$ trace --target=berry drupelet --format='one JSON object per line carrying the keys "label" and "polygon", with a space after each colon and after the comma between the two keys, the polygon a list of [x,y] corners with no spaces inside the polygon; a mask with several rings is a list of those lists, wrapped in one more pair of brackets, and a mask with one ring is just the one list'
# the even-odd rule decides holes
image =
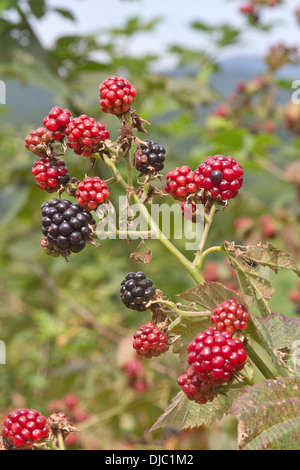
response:
{"label": "berry drupelet", "polygon": [[31,448],[35,442],[38,442],[47,437],[49,433],[49,427],[48,429],[46,418],[37,411],[36,410],[24,409],[23,408],[10,412],[4,421],[4,425],[2,430],[2,434],[4,438],[4,442],[8,450],[27,450]]}
{"label": "berry drupelet", "polygon": [[166,153],[165,148],[159,145],[156,141],[152,140],[143,140],[148,145],[140,144],[134,154],[135,162],[135,168],[142,173],[157,173],[164,169],[165,153]]}
{"label": "berry drupelet", "polygon": [[249,315],[244,306],[236,301],[235,299],[229,299],[219,304],[214,310],[211,316],[211,320],[215,325],[219,331],[226,331],[232,334],[236,331],[241,330],[245,330],[248,326],[249,319]]}
{"label": "berry drupelet", "polygon": [[67,168],[63,159],[54,157],[47,156],[35,161],[32,170],[32,174],[35,178],[38,188],[45,190],[49,193],[53,193],[53,192],[58,190],[60,186],[65,185],[69,182],[70,176]]}
{"label": "berry drupelet", "polygon": [[214,155],[206,158],[202,164],[201,163],[196,171],[195,169],[195,174],[197,177],[197,183],[199,187],[204,190],[204,194],[214,199],[219,197],[223,202],[236,197],[243,183],[243,177],[244,173],[240,164],[231,156],[227,157],[220,155]]}
{"label": "berry drupelet", "polygon": [[165,352],[169,349],[167,342],[167,337],[153,322],[149,322],[145,325],[142,325],[136,332],[134,335],[133,347],[138,355],[148,358],[156,357]]}
{"label": "berry drupelet", "polygon": [[121,299],[125,306],[133,310],[141,311],[145,311],[149,302],[154,298],[155,294],[155,288],[151,279],[147,278],[146,274],[140,271],[135,273],[131,272],[127,274],[121,284],[120,295],[121,293]]}
{"label": "berry drupelet", "polygon": [[100,99],[100,104],[102,111],[106,113],[117,114],[121,114],[129,110],[137,94],[136,89],[131,85],[129,81],[121,77],[112,76],[104,80],[105,81],[99,86]]}
{"label": "berry drupelet", "polygon": [[67,199],[61,200],[57,198],[54,198],[42,204],[41,208],[42,214],[42,232],[50,244],[58,248],[63,255],[67,255],[71,253],[77,253],[83,250],[92,232],[89,225],[93,225],[96,223],[90,213],[86,211],[77,203],[73,203]]}
{"label": "berry drupelet", "polygon": [[83,181],[79,183],[78,188],[76,191],[75,195],[79,204],[87,211],[95,210],[97,207],[108,199],[110,195],[106,182],[102,180],[98,177],[86,177]]}

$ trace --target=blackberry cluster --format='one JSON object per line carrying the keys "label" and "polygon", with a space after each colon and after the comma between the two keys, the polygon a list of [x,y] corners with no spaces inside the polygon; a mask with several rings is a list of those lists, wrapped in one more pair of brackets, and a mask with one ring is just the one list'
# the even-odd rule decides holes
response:
{"label": "blackberry cluster", "polygon": [[147,145],[140,144],[137,149],[134,153],[135,161],[135,165],[136,169],[142,173],[154,172],[158,172],[163,170],[164,166],[165,156],[165,148],[159,145],[156,141],[152,140],[143,140]]}
{"label": "blackberry cluster", "polygon": [[154,298],[155,292],[155,288],[151,279],[147,278],[146,274],[140,271],[135,273],[131,272],[127,274],[122,282],[120,291],[121,295],[121,299],[125,306],[133,310],[141,311],[145,311],[147,307],[148,302]]}
{"label": "blackberry cluster", "polygon": [[103,112],[107,113],[116,114],[120,114],[125,112],[129,110],[137,94],[136,89],[131,85],[129,81],[121,77],[111,76],[104,80],[104,82],[100,85],[99,89],[100,97],[100,105]]}
{"label": "blackberry cluster", "polygon": [[230,299],[221,303],[216,307],[211,316],[211,320],[216,326],[219,331],[226,331],[232,334],[238,330],[244,331],[243,330],[247,329],[249,320],[249,315],[244,306],[240,304],[234,299]]}
{"label": "blackberry cluster", "polygon": [[42,204],[41,208],[42,214],[42,232],[50,244],[58,248],[65,256],[71,253],[77,253],[83,250],[86,245],[86,243],[91,234],[91,230],[89,225],[93,225],[96,223],[90,213],[86,211],[77,203],[73,203],[67,199],[61,200],[57,198],[54,198]]}
{"label": "blackberry cluster", "polygon": [[4,421],[4,424],[2,429],[2,433],[5,445],[7,450],[27,450],[32,448],[33,444],[45,438],[49,435],[49,430],[46,418],[37,411],[28,409],[19,409],[9,413],[7,417]]}
{"label": "blackberry cluster", "polygon": [[49,193],[53,193],[53,192],[58,190],[61,185],[65,185],[70,181],[70,176],[67,168],[63,159],[55,157],[48,156],[39,159],[34,162],[32,170],[32,174],[35,178],[38,188],[45,190]]}
{"label": "blackberry cluster", "polygon": [[149,322],[145,325],[142,325],[136,332],[134,335],[133,347],[138,355],[148,358],[156,357],[165,352],[169,349],[167,342],[167,337],[153,322]]}

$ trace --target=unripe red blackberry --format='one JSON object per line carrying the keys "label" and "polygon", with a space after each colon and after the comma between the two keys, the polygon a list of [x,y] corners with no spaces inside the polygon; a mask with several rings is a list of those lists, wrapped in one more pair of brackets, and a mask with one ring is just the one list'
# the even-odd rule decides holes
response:
{"label": "unripe red blackberry", "polygon": [[134,336],[133,347],[138,355],[148,358],[156,357],[165,352],[169,349],[167,342],[167,337],[153,322],[149,322],[145,325],[143,325],[135,332]]}
{"label": "unripe red blackberry", "polygon": [[215,395],[211,383],[208,381],[202,381],[194,370],[193,368],[188,368],[187,372],[183,375],[178,378],[178,383],[182,388],[183,392],[186,394],[188,399],[195,402],[199,404],[205,404],[212,401]]}
{"label": "unripe red blackberry", "polygon": [[211,320],[220,332],[226,331],[232,334],[238,330],[245,330],[248,326],[249,319],[249,315],[244,306],[240,304],[234,299],[230,299],[224,301],[217,306],[214,310],[211,316]]}
{"label": "unripe red blackberry", "polygon": [[79,204],[87,211],[95,210],[99,205],[109,198],[110,194],[106,182],[102,180],[98,177],[86,177],[83,181],[79,183],[78,188],[76,191],[75,195]]}
{"label": "unripe red blackberry", "polygon": [[63,159],[54,157],[47,156],[39,159],[34,162],[32,170],[32,174],[35,178],[38,188],[45,190],[49,193],[52,193],[58,190],[61,185],[65,185],[70,181],[70,176],[67,168]]}
{"label": "unripe red blackberry", "polygon": [[145,375],[145,370],[143,365],[139,359],[135,359],[129,361],[124,365],[122,369],[127,376],[131,379],[135,379],[139,377],[144,377]]}
{"label": "unripe red blackberry", "polygon": [[31,448],[35,442],[37,442],[47,437],[49,433],[49,429],[46,423],[46,418],[37,411],[36,410],[24,409],[23,408],[10,412],[4,421],[4,425],[2,429],[2,434],[4,438],[4,441],[8,443],[8,448],[19,449],[25,450]]}
{"label": "unripe red blackberry", "polygon": [[236,197],[243,183],[243,177],[244,173],[240,164],[231,156],[227,157],[220,155],[214,155],[216,156],[207,157],[195,172],[199,188],[203,188],[206,195],[214,199],[219,197],[221,200],[226,201]]}
{"label": "unripe red blackberry", "polygon": [[61,200],[57,198],[54,198],[42,204],[41,208],[42,214],[42,232],[50,244],[58,248],[61,253],[65,256],[71,253],[77,253],[83,250],[91,234],[91,228],[88,226],[96,223],[90,213],[86,211],[77,203],[73,203],[67,199]]}
{"label": "unripe red blackberry", "polygon": [[141,271],[135,273],[131,272],[127,274],[121,284],[120,295],[121,293],[121,299],[127,308],[134,310],[141,311],[145,311],[149,302],[154,298],[156,289],[153,285],[153,281],[147,277],[145,273]]}
{"label": "unripe red blackberry", "polygon": [[199,210],[195,201],[193,200],[189,200],[191,201],[183,201],[181,204],[182,215],[185,219],[190,220],[194,223],[198,223],[203,222],[203,216],[201,216],[201,212]]}
{"label": "unripe red blackberry", "polygon": [[100,105],[103,112],[107,113],[116,114],[120,114],[125,112],[129,110],[137,94],[136,89],[131,85],[129,81],[121,77],[112,76],[104,80],[105,81],[99,86],[100,99]]}
{"label": "unripe red blackberry", "polygon": [[109,131],[105,127],[103,123],[97,121],[93,118],[84,114],[80,116],[73,119],[69,124],[65,131],[65,135],[67,136],[68,140],[68,146],[73,149],[76,154],[85,156],[86,157],[91,157],[96,150],[98,143],[107,139],[109,139],[110,135]]}
{"label": "unripe red blackberry", "polygon": [[189,195],[196,193],[198,188],[198,178],[196,174],[187,166],[183,166],[181,167],[177,167],[172,171],[167,174],[166,179],[165,191],[172,196],[175,200],[185,201]]}
{"label": "unripe red blackberry", "polygon": [[61,254],[58,248],[50,243],[49,242],[47,238],[45,236],[41,242],[41,246],[43,249],[46,255],[54,257],[59,257]]}
{"label": "unripe red blackberry", "polygon": [[52,132],[53,138],[55,140],[59,140],[63,138],[65,133],[66,128],[72,119],[70,111],[67,109],[63,109],[58,106],[54,106],[50,111],[48,115],[44,118],[43,123],[48,130]]}
{"label": "unripe red blackberry", "polygon": [[191,341],[187,348],[188,354],[188,361],[194,370],[198,374],[200,381],[209,382],[213,385],[217,386],[229,381],[235,373],[243,369],[247,357],[247,353],[241,340],[237,338],[232,338],[232,335],[226,331],[222,332],[218,331],[215,325],[211,325],[208,329],[201,333],[198,333],[193,341]]}
{"label": "unripe red blackberry", "polygon": [[53,136],[51,132],[47,131],[44,127],[39,127],[38,129],[31,131],[29,135],[25,139],[25,147],[32,152],[38,156],[41,157],[47,156],[46,147],[47,149],[47,144],[53,140]]}
{"label": "unripe red blackberry", "polygon": [[164,169],[165,153],[165,148],[159,145],[156,141],[152,140],[143,140],[148,145],[141,144],[134,153],[135,163],[135,168],[140,172],[145,174],[150,172],[154,172],[156,173]]}

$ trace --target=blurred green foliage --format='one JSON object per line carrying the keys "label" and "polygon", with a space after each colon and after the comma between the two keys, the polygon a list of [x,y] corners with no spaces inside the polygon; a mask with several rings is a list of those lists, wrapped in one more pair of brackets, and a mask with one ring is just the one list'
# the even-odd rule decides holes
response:
{"label": "blurred green foliage", "polygon": [[[78,426],[83,432],[81,447],[112,449],[128,445],[137,448],[176,446],[180,448],[235,448],[235,421],[230,417],[223,426],[179,436],[159,432],[149,435],[148,430],[178,391],[177,378],[181,371],[177,358],[169,351],[163,358],[146,364],[149,389],[140,394],[127,385],[127,378],[121,369],[124,338],[129,340],[139,326],[150,319],[149,314],[125,310],[119,299],[120,282],[128,271],[142,269],[166,295],[172,297],[192,286],[192,279],[185,275],[171,255],[154,240],[146,243],[153,252],[153,261],[145,266],[130,260],[130,253],[136,250],[138,243],[105,239],[99,249],[89,245],[81,254],[71,256],[70,260],[47,258],[40,247],[41,235],[40,205],[50,197],[35,186],[31,172],[34,156],[24,148],[24,139],[31,129],[38,127],[50,109],[41,103],[42,114],[34,116],[34,122],[24,119],[17,124],[9,118],[9,104],[0,108],[0,136],[1,158],[0,187],[0,314],[1,338],[6,344],[7,365],[0,365],[1,406],[2,414],[18,405],[36,408],[43,413],[49,413],[49,403],[73,392],[91,418]],[[253,131],[253,122],[244,121],[239,127],[231,117],[214,115],[213,111],[224,98],[212,86],[212,77],[222,69],[205,50],[189,49],[173,44],[168,52],[177,59],[178,69],[172,74],[154,72],[152,67],[159,58],[152,55],[133,57],[127,53],[126,43],[139,32],[154,34],[160,18],[145,22],[138,18],[131,18],[120,28],[83,35],[76,33],[76,21],[71,11],[55,8],[55,13],[74,23],[74,34],[60,37],[47,50],[35,32],[32,19],[40,20],[51,11],[46,1],[1,1],[0,6],[0,31],[2,47],[0,53],[0,75],[1,79],[21,82],[25,87],[33,84],[46,91],[53,100],[51,104],[69,108],[73,115],[86,113],[105,123],[110,130],[112,139],[117,138],[118,122],[113,116],[102,114],[98,102],[98,86],[109,75],[123,73],[139,91],[134,106],[150,124],[149,135],[167,148],[166,172],[177,165],[188,164],[193,170],[210,154],[234,155],[243,166],[246,174],[243,190],[224,212],[218,213],[208,244],[221,244],[225,239],[245,243],[248,235],[236,229],[235,222],[241,217],[252,218],[255,228],[249,240],[268,241],[288,251],[298,260],[299,250],[299,211],[298,186],[285,176],[287,166],[299,158],[300,135],[282,127],[285,103],[276,103],[270,114],[278,120],[278,132]],[[244,32],[228,25],[205,25],[200,18],[190,26],[208,39],[213,49],[219,50],[240,40]],[[287,273],[274,278],[276,293],[271,304],[275,310],[292,316],[294,306],[288,301],[288,292],[297,285],[294,276]],[[71,174],[79,179],[90,170],[90,161],[68,152],[66,159]],[[265,95],[271,93],[269,88],[262,91],[249,114],[264,122],[271,119],[266,114]],[[270,214],[277,228],[273,239],[269,239],[261,232],[260,219],[263,214]],[[97,162],[93,173],[105,178],[109,176],[104,166]],[[278,90],[276,76],[272,76],[271,90]],[[116,201],[119,191],[112,191],[112,202]],[[175,243],[183,251],[185,242],[180,240]],[[210,258],[226,268],[221,258]],[[29,114],[34,98],[27,105]]]}

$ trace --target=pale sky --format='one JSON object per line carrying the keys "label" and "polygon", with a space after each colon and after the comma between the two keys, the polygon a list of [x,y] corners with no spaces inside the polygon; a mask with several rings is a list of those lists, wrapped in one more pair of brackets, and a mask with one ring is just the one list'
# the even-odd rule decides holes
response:
{"label": "pale sky", "polygon": [[[206,21],[211,24],[228,23],[234,26],[241,26],[246,21],[237,9],[243,2],[236,0],[144,0],[50,0],[49,5],[61,8],[71,9],[77,19],[76,23],[60,18],[51,14],[41,21],[37,22],[36,26],[42,39],[47,45],[51,44],[56,37],[65,34],[73,34],[77,32],[87,32],[100,31],[107,28],[122,26],[127,18],[138,15],[144,20],[150,20],[158,16],[163,18],[163,22],[157,26],[155,34],[140,33],[129,45],[132,52],[137,53],[158,53],[162,55],[170,44],[177,44],[192,47],[203,44],[202,36],[189,28],[189,23],[193,21]],[[274,19],[278,25],[273,32],[264,33],[253,30],[245,34],[243,43],[225,50],[226,57],[246,55],[263,56],[269,45],[284,42],[288,45],[299,45],[300,29],[292,13],[300,6],[300,0],[285,0],[285,5],[274,8],[265,8],[264,20]],[[168,65],[168,57],[164,54],[163,61]]]}

